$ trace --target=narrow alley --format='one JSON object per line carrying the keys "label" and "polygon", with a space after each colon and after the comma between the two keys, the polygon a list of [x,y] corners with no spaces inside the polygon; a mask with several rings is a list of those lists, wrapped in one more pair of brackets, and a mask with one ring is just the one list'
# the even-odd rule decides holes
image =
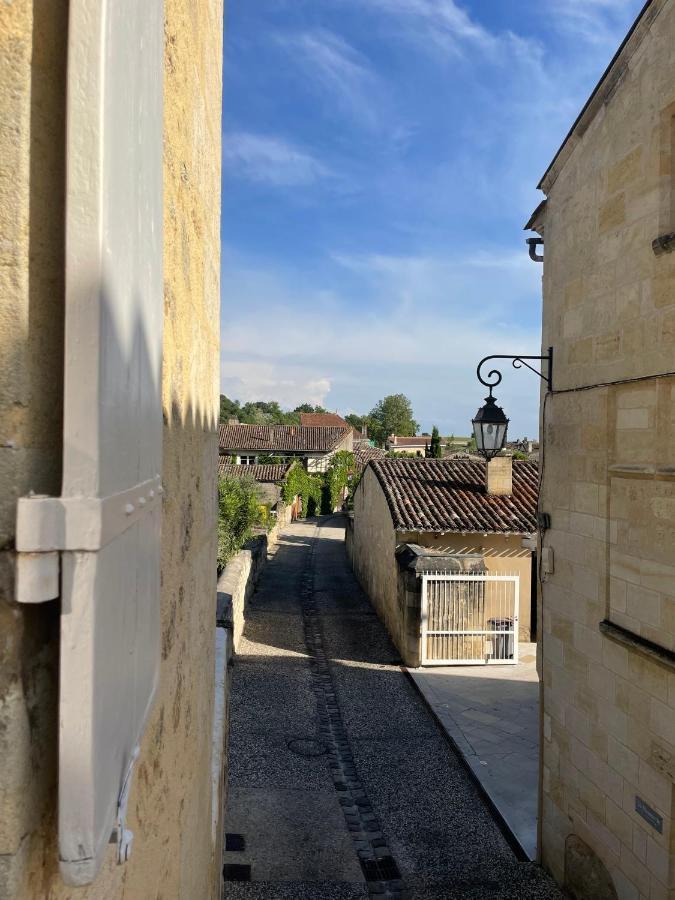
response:
{"label": "narrow alley", "polygon": [[534,864],[518,861],[477,789],[400,666],[396,651],[349,568],[344,549],[343,518],[335,516],[295,524],[284,530],[248,608],[244,635],[234,664],[226,819],[225,897],[232,900],[252,898],[334,900],[380,897],[432,900],[444,898],[560,898],[554,883]]}

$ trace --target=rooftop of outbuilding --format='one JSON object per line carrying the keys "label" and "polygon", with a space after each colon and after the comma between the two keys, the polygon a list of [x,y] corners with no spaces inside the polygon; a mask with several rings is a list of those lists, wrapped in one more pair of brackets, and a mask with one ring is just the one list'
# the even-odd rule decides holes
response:
{"label": "rooftop of outbuilding", "polygon": [[538,467],[535,462],[513,461],[513,493],[509,496],[495,496],[486,494],[486,466],[485,462],[433,459],[384,459],[372,461],[369,465],[381,485],[397,531],[522,534],[535,532],[538,494]]}

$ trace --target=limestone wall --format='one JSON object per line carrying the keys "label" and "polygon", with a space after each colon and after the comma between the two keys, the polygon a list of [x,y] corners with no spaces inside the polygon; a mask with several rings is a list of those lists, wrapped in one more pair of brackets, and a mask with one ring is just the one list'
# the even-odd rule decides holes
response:
{"label": "limestone wall", "polygon": [[128,822],[135,835],[131,861],[117,867],[112,845],[95,884],[83,889],[65,888],[58,873],[56,822],[56,771],[59,602],[19,608],[12,601],[12,544],[16,497],[29,491],[60,493],[63,330],[63,236],[65,83],[68,6],[66,0],[17,0],[0,6],[0,150],[1,309],[0,320],[0,548],[0,898],[95,898],[99,900],[219,896],[220,856],[212,821],[212,734],[214,691],[217,428],[218,404],[222,0],[165,0],[165,87],[164,234],[165,302],[163,400],[165,421],[163,479],[165,489],[162,525],[162,662],[158,695],[143,742],[132,786]]}
{"label": "limestone wall", "polygon": [[379,482],[370,468],[366,468],[354,495],[354,512],[352,533],[349,537],[348,550],[353,570],[357,578],[400,651],[405,653],[405,634],[403,630],[403,617],[399,609],[397,581],[398,573],[395,557],[396,539],[392,518]]}
{"label": "limestone wall", "polygon": [[554,393],[544,401],[541,508],[551,515],[551,527],[542,540],[553,552],[553,571],[543,583],[543,742],[542,862],[579,897],[671,898],[675,887],[675,791],[675,657],[651,655],[619,640],[622,632],[598,626],[604,619],[671,652],[675,643],[675,377],[651,377],[675,372],[675,254],[654,255],[651,244],[658,235],[675,230],[674,184],[675,176],[675,2],[655,0],[595,105],[595,109],[543,183],[548,195],[543,231],[545,237],[543,347],[554,346]]}
{"label": "limestone wall", "polygon": [[[218,579],[217,585],[219,616],[226,610],[232,624],[233,636],[233,645],[236,650],[244,630],[247,604],[254,591],[259,577],[266,563],[268,548],[268,535],[262,534],[250,540],[243,549],[228,562]],[[276,535],[271,533],[272,543],[276,542]]]}

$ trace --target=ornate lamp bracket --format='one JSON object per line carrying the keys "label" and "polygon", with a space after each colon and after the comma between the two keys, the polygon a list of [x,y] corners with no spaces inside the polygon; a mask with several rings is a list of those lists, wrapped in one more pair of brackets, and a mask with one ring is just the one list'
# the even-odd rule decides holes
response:
{"label": "ornate lamp bracket", "polygon": [[[490,355],[481,360],[477,367],[477,378],[481,383],[489,388],[489,396],[492,397],[492,390],[502,382],[502,372],[495,368],[490,370],[484,378],[481,372],[482,367],[491,360],[511,360],[513,367],[517,369],[525,366],[546,382],[549,391],[552,390],[553,358],[553,348],[549,346],[547,355],[541,356],[509,355]],[[546,363],[540,370],[531,365],[528,360]]]}

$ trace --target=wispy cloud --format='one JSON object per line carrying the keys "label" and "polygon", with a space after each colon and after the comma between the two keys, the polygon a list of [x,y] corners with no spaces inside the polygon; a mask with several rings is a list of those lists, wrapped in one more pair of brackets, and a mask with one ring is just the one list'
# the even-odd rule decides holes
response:
{"label": "wispy cloud", "polygon": [[277,36],[278,43],[288,51],[295,62],[301,65],[308,78],[307,85],[314,89],[318,88],[351,117],[367,127],[374,127],[379,119],[378,107],[383,103],[382,88],[379,79],[366,58],[340,36],[324,27],[308,31]]}
{"label": "wispy cloud", "polygon": [[223,135],[223,165],[232,172],[248,180],[269,185],[295,187],[311,184],[330,175],[329,169],[311,154],[299,149],[290,143],[281,138],[242,132],[232,132]]}
{"label": "wispy cloud", "polygon": [[569,33],[591,45],[605,45],[612,48],[617,46],[636,10],[635,0],[549,0],[548,5],[553,23],[562,31]]}
{"label": "wispy cloud", "polygon": [[[368,411],[384,394],[402,391],[411,397],[418,418],[426,428],[435,422],[445,430],[462,433],[483,396],[474,376],[477,361],[490,351],[535,352],[539,345],[538,324],[526,325],[513,320],[509,308],[527,296],[526,285],[540,277],[532,265],[520,274],[515,256],[495,257],[485,270],[482,256],[448,262],[440,259],[390,256],[338,257],[341,266],[362,276],[362,302],[357,304],[337,290],[327,291],[304,275],[258,264],[242,265],[228,255],[223,277],[224,296],[236,297],[236,306],[226,308],[222,336],[222,390],[241,399],[276,398],[291,406],[306,400],[346,411]],[[536,433],[538,390],[523,379],[511,379],[499,396],[513,413],[515,431]]]}
{"label": "wispy cloud", "polygon": [[497,37],[471,18],[469,14],[452,0],[366,0],[366,5],[375,8],[379,8],[390,14],[404,15],[424,26],[427,33],[435,42],[447,49],[457,51],[463,42],[485,50],[494,50],[498,42]]}

